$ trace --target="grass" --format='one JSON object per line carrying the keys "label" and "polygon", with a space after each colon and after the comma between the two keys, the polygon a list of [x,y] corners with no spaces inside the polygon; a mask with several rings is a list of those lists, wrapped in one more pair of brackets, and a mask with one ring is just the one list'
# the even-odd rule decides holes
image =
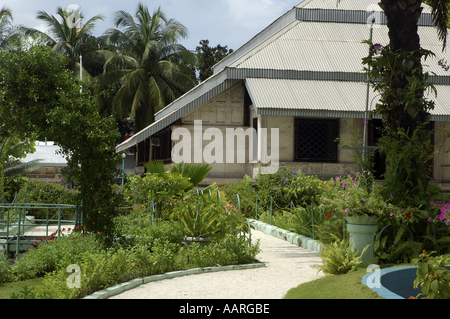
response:
{"label": "grass", "polygon": [[36,287],[34,286],[39,286],[44,279],[44,277],[39,277],[41,278],[37,278],[23,281],[12,282],[0,284],[0,299],[10,299],[10,297],[13,293],[18,294],[26,286],[29,288]]}
{"label": "grass", "polygon": [[[283,299],[385,299],[366,286],[362,284],[362,277],[367,274],[366,267],[360,267],[355,271],[341,275],[328,275],[313,281],[304,283],[296,287],[289,290]],[[413,264],[391,265],[380,265],[381,268],[409,266]]]}

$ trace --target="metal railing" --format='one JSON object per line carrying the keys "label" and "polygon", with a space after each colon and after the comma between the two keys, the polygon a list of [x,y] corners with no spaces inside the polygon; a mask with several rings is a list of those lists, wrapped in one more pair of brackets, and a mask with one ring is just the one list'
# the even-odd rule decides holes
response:
{"label": "metal railing", "polygon": [[[2,203],[0,206],[0,237],[5,237],[6,253],[9,256],[9,247],[12,241],[16,240],[16,255],[19,255],[21,236],[25,235],[25,228],[35,227],[36,226],[45,226],[45,238],[49,238],[49,225],[56,224],[57,228],[56,235],[61,237],[61,229],[63,225],[74,225],[74,227],[82,223],[82,214],[79,214],[77,205],[55,204],[20,203],[13,202],[11,203]],[[27,216],[28,211],[31,210],[44,210],[46,218],[38,219]],[[66,220],[63,212],[70,209],[75,211],[75,216],[74,220]],[[49,215],[51,211],[53,215]]]}
{"label": "metal railing", "polygon": [[[115,209],[119,211],[120,216],[116,217],[114,221],[117,225],[121,225],[123,227],[127,229],[149,225],[152,225],[158,221],[158,203],[153,200],[147,203],[139,205],[124,207],[119,207]],[[134,219],[130,219],[131,216]]]}
{"label": "metal railing", "polygon": [[[256,194],[255,207],[255,220],[258,220],[258,213],[262,211],[264,212],[268,212],[269,216],[269,224],[273,226],[273,220],[275,211],[279,211],[288,210],[292,211],[296,208],[295,204],[291,200],[289,206],[284,207],[280,207],[274,200],[272,196],[270,198],[267,202],[263,202],[259,199],[258,194]],[[323,219],[321,218],[319,219],[314,216],[315,212],[325,217],[327,215],[313,203],[311,203],[310,207],[302,207],[305,209],[305,213],[301,215],[311,214],[311,218],[303,225],[298,225],[294,223],[298,228],[306,227],[311,224],[312,239],[316,240],[316,228],[318,227],[318,223]],[[342,234],[344,240],[346,236],[346,222],[343,216],[342,229]],[[237,193],[235,197],[239,199],[239,195]],[[290,228],[292,225],[292,220],[290,220]],[[338,212],[334,212],[333,216],[339,213]]]}

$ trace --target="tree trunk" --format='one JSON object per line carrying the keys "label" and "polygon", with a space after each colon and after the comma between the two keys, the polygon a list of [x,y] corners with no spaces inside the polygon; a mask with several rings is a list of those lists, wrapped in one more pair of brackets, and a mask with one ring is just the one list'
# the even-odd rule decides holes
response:
{"label": "tree trunk", "polygon": [[[401,53],[414,52],[410,59],[405,59],[397,65],[397,70],[392,71],[395,76],[391,86],[393,94],[387,98],[387,104],[391,107],[392,111],[387,120],[391,130],[395,131],[399,128],[409,129],[413,131],[417,124],[422,123],[427,116],[427,112],[423,111],[423,107],[417,106],[416,109],[411,109],[407,112],[401,97],[406,92],[406,88],[408,84],[406,77],[396,76],[403,72],[408,76],[423,78],[420,49],[420,41],[417,23],[422,11],[421,0],[382,0],[379,4],[384,11],[387,18],[387,24],[389,31],[390,47],[392,51]],[[422,100],[424,92],[423,88],[418,87],[415,92],[417,100]],[[414,120],[413,115],[417,109],[418,115]],[[417,71],[413,76],[412,70]]]}

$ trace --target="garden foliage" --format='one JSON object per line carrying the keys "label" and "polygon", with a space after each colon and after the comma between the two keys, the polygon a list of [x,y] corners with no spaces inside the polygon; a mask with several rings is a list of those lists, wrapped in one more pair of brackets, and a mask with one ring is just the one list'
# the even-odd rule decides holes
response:
{"label": "garden foliage", "polygon": [[417,289],[420,284],[421,292],[417,297],[424,296],[421,298],[436,299],[450,299],[450,269],[445,267],[450,267],[450,254],[438,256],[431,256],[436,253],[434,252],[427,253],[427,251],[423,250],[422,254],[413,261],[418,265],[417,276],[414,282],[414,288]]}
{"label": "garden foliage", "polygon": [[335,237],[335,241],[331,243],[321,245],[322,251],[318,254],[322,258],[323,264],[317,266],[318,269],[326,274],[334,275],[338,275],[345,274],[349,272],[354,271],[359,265],[363,261],[361,260],[363,253],[370,247],[368,246],[365,247],[362,252],[358,252],[356,249],[352,250],[348,239],[344,240],[341,240]]}
{"label": "garden foliage", "polygon": [[[248,263],[254,262],[254,258],[259,251],[259,244],[248,246],[248,240],[228,234],[220,240],[202,248],[196,244],[183,247],[180,240],[180,233],[176,231],[167,223],[162,222],[149,227],[141,227],[139,234],[128,236],[124,233],[118,235],[111,246],[106,246],[102,239],[103,234],[83,233],[81,230],[65,237],[57,238],[52,237],[48,243],[42,242],[16,262],[12,270],[16,280],[34,278],[38,276],[46,276],[41,286],[34,288],[27,293],[27,297],[40,298],[81,298],[91,293],[135,278],[153,275],[178,270],[201,267]],[[81,270],[81,289],[72,289],[67,286],[67,267],[73,264],[79,265]],[[18,294],[15,298],[26,298],[25,294]],[[12,277],[3,275],[10,282]]]}

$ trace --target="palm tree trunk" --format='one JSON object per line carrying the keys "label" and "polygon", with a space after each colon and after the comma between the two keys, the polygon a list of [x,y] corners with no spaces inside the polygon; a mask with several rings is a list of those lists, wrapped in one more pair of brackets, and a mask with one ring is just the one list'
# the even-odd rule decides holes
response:
{"label": "palm tree trunk", "polygon": [[[387,103],[391,108],[393,112],[385,117],[391,129],[396,132],[398,128],[403,128],[412,132],[417,125],[424,122],[428,114],[419,108],[418,115],[415,119],[412,116],[415,110],[410,109],[410,112],[405,112],[405,106],[400,95],[406,93],[406,88],[408,84],[406,76],[415,78],[423,79],[420,48],[420,41],[417,23],[422,11],[421,0],[382,0],[379,4],[384,11],[387,18],[387,25],[389,30],[390,48],[392,52],[397,52],[401,55],[403,53],[414,52],[410,59],[403,59],[396,64],[397,69],[392,72],[394,75],[391,84],[391,91],[393,94],[387,99]],[[422,87],[417,87],[415,96],[418,100],[422,100],[424,92]],[[401,77],[396,75],[403,72],[406,75]],[[412,74],[413,69],[416,72]]]}

